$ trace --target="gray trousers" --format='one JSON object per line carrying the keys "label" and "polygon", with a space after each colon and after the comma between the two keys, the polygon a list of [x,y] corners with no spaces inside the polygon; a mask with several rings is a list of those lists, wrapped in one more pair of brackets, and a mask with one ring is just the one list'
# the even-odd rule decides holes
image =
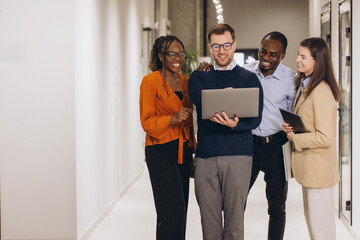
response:
{"label": "gray trousers", "polygon": [[220,156],[205,159],[201,158],[195,158],[196,167],[195,174],[195,193],[200,210],[203,236],[204,240],[244,240],[244,209],[249,189],[252,165],[252,156]]}

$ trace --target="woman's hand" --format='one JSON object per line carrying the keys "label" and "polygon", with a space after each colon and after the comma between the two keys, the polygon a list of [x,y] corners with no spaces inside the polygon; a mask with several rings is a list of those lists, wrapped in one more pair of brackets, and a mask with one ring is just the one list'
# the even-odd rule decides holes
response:
{"label": "woman's hand", "polygon": [[224,112],[222,112],[222,115],[216,113],[214,117],[210,119],[212,121],[222,125],[227,126],[231,128],[237,127],[236,126],[239,121],[239,118],[237,117],[232,118],[232,119],[228,117],[228,115]]}
{"label": "woman's hand", "polygon": [[292,127],[288,124],[284,122],[283,121],[282,127],[284,132],[286,132],[288,140],[291,141],[293,141],[294,132],[293,131],[293,127]]}
{"label": "woman's hand", "polygon": [[207,72],[209,71],[211,66],[212,66],[212,64],[205,61],[201,63],[200,62],[199,68],[198,66],[197,70],[202,71],[207,71]]}
{"label": "woman's hand", "polygon": [[189,116],[193,114],[193,109],[191,108],[181,108],[177,114],[170,117],[170,121],[169,125],[173,125],[174,124],[179,123],[189,118]]}
{"label": "woman's hand", "polygon": [[288,134],[287,132],[287,137],[289,141],[293,142],[293,138],[295,134],[293,133],[295,132],[289,132]]}

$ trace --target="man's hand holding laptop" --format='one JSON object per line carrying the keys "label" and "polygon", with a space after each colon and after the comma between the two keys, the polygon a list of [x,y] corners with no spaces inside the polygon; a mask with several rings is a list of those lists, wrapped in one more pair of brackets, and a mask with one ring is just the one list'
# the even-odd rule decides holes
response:
{"label": "man's hand holding laptop", "polygon": [[227,114],[224,112],[222,112],[221,115],[218,113],[216,113],[214,117],[210,119],[212,121],[231,128],[234,128],[237,124],[239,120],[239,118],[235,116],[233,119],[229,118]]}
{"label": "man's hand holding laptop", "polygon": [[[227,114],[224,111],[220,113],[222,114],[216,113],[214,117],[210,119],[212,121],[222,125],[227,126],[231,128],[234,128],[237,124],[239,120],[239,118],[235,116],[234,118],[229,118]],[[233,87],[228,87],[224,89],[233,89]]]}

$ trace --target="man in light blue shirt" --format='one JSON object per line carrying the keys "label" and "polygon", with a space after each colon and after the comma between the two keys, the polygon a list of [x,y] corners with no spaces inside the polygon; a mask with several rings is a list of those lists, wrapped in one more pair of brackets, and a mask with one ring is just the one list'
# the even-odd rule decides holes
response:
{"label": "man in light blue shirt", "polygon": [[280,131],[279,127],[281,127],[281,122],[283,119],[280,113],[279,108],[286,109],[284,110],[292,111],[292,104],[296,93],[294,86],[294,71],[285,66],[280,62],[277,67],[275,71],[271,74],[266,76],[262,73],[259,64],[259,60],[251,63],[243,66],[245,69],[250,70],[255,73],[258,77],[264,89],[264,94],[267,94],[264,97],[264,103],[266,106],[263,110],[263,119],[259,127],[252,131],[253,135],[260,136],[269,136],[274,134]]}
{"label": "man in light blue shirt", "polygon": [[283,120],[279,108],[292,111],[292,106],[296,92],[295,93],[294,78],[295,72],[281,63],[286,53],[287,41],[286,37],[280,32],[271,32],[264,36],[261,42],[261,47],[258,54],[259,60],[242,67],[253,72],[257,75],[263,88],[264,96],[264,105],[261,124],[255,129],[251,131],[254,137],[254,152],[250,190],[258,175],[259,171],[263,171],[266,184],[266,195],[268,202],[269,225],[268,228],[268,240],[283,240],[286,219],[285,204],[287,196],[288,185],[285,178],[283,160],[282,145],[287,142],[286,134],[282,130],[282,125]]}

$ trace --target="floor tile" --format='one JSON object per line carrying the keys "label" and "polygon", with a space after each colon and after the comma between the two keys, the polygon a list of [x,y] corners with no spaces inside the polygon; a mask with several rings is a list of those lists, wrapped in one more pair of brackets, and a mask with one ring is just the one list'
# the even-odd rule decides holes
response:
{"label": "floor tile", "polygon": [[[94,232],[88,240],[155,240],[155,230],[156,216],[151,187],[146,167],[144,171],[141,176],[123,197],[119,200],[114,208]],[[260,174],[248,197],[247,209],[245,215],[245,239],[250,240],[265,240],[267,237],[267,227],[268,221],[266,197],[265,196],[265,183],[263,179],[263,175]],[[305,221],[303,214],[301,187],[293,178],[289,183],[289,188],[287,204],[287,221],[284,239],[289,240],[304,240],[309,239]],[[194,193],[194,183],[191,178],[186,240],[201,240],[202,236],[199,210]],[[340,220],[336,220],[337,240],[352,240],[352,238]]]}

